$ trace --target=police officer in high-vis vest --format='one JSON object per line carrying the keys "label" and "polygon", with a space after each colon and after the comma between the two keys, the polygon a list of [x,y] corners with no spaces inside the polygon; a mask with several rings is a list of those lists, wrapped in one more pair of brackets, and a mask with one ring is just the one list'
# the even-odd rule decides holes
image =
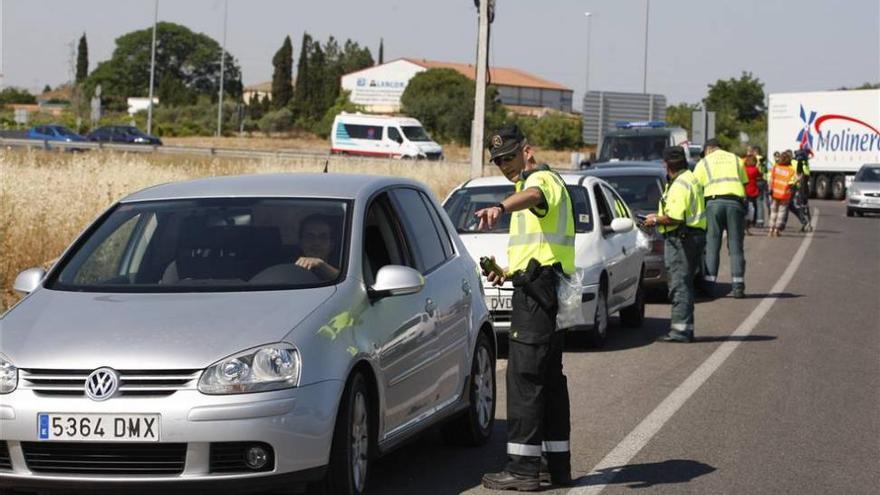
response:
{"label": "police officer in high-vis vest", "polygon": [[556,292],[560,273],[571,275],[574,271],[574,220],[571,200],[561,177],[547,166],[538,164],[532,148],[516,125],[507,125],[490,138],[491,159],[508,180],[515,183],[515,193],[496,205],[476,212],[480,229],[493,227],[503,214],[511,214],[508,250],[509,267],[501,274],[483,271],[490,282],[499,286],[509,279],[514,283],[507,375],[508,462],[502,472],[485,474],[481,482],[488,489],[530,491],[538,489],[542,480],[557,485],[571,485],[569,397],[566,378],[562,370],[564,333],[556,329],[557,297]]}
{"label": "police officer in high-vis vest", "polygon": [[723,232],[727,231],[727,241],[731,262],[733,293],[734,298],[743,298],[745,294],[745,268],[744,245],[746,208],[744,184],[749,183],[742,160],[734,154],[720,149],[717,139],[709,139],[705,145],[705,157],[698,162],[693,173],[704,189],[708,224],[705,255],[705,281],[714,284],[718,275],[719,257]]}
{"label": "police officer in high-vis vest", "polygon": [[665,149],[663,155],[669,179],[663,195],[660,200],[657,214],[648,215],[645,220],[646,226],[656,225],[658,231],[665,239],[665,249],[664,256],[668,279],[669,297],[672,303],[669,333],[659,339],[665,342],[692,342],[694,338],[694,278],[704,247],[707,222],[704,206],[703,188],[689,169],[683,147],[674,146]]}

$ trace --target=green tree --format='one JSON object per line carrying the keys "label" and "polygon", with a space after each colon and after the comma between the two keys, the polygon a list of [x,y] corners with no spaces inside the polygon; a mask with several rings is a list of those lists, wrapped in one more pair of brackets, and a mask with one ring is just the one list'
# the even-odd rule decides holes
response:
{"label": "green tree", "polygon": [[175,75],[170,73],[165,73],[159,81],[156,91],[160,103],[164,106],[175,106],[194,105],[198,99],[199,95],[196,91],[189,88]]}
{"label": "green tree", "polygon": [[[402,111],[408,115],[417,118],[433,136],[443,142],[455,141],[462,144],[469,144],[475,92],[475,82],[453,69],[430,69],[414,76],[409,82],[401,98]],[[497,128],[504,119],[505,112],[497,97],[497,89],[490,86],[487,93],[486,119],[488,128]]]}
{"label": "green tree", "polygon": [[716,136],[724,148],[731,151],[738,152],[744,148],[740,139],[742,132],[748,136],[750,141],[758,136],[749,135],[748,130],[760,129],[761,125],[755,121],[763,121],[766,130],[766,108],[763,87],[763,83],[748,72],[743,72],[739,79],[718,80],[715,84],[709,84],[709,92],[704,101],[707,110],[716,112],[716,121],[715,126]]}
{"label": "green tree", "polygon": [[350,91],[342,91],[337,98],[336,102],[327,111],[319,123],[315,126],[314,130],[316,134],[325,139],[329,137],[335,117],[342,112],[347,112],[351,113],[356,112],[363,111],[363,107],[350,101]]}
{"label": "green tree", "polygon": [[710,84],[708,94],[704,101],[707,110],[719,112],[732,112],[737,121],[750,121],[756,118],[762,117],[766,114],[765,97],[763,87],[763,83],[749,72],[743,72],[739,79],[718,80],[715,84]]}
{"label": "green tree", "polygon": [[309,57],[312,46],[312,39],[310,35],[304,32],[301,44],[301,49],[299,59],[297,65],[297,72],[293,96],[291,104],[294,119],[305,113],[308,105],[310,86],[309,88],[310,76]]}
{"label": "green tree", "polygon": [[85,81],[88,76],[88,47],[85,33],[84,32],[79,41],[77,52],[77,57],[75,81],[78,85]]}
{"label": "green tree", "polygon": [[36,103],[36,97],[26,90],[13,87],[8,87],[0,91],[0,106],[3,106],[13,104],[32,104]]}
{"label": "green tree", "polygon": [[679,104],[667,107],[666,112],[666,120],[670,125],[684,128],[690,137],[692,130],[692,113],[700,108],[698,104],[679,103]]}
{"label": "green tree", "polygon": [[377,64],[380,65],[384,63],[384,41],[381,37],[380,39],[380,43],[378,53],[378,60]]}
{"label": "green tree", "polygon": [[286,36],[282,45],[275,54],[272,61],[274,68],[272,83],[273,107],[279,109],[286,107],[289,103],[292,97],[293,91],[291,80],[293,64],[292,60],[293,54],[293,50],[290,37]]}
{"label": "green tree", "polygon": [[[183,86],[199,95],[205,95],[215,99],[219,89],[220,77],[220,59],[221,47],[215,40],[204,34],[196,33],[181,25],[161,21],[156,28],[156,77],[160,82],[167,74],[175,77]],[[151,28],[128,33],[116,39],[116,47],[110,60],[101,62],[85,81],[86,95],[92,95],[96,84],[102,84],[104,103],[111,109],[125,109],[127,97],[148,95],[152,34]],[[232,98],[238,98],[241,93],[241,70],[230,53],[225,52],[224,91]]]}
{"label": "green tree", "polygon": [[43,93],[47,93],[52,91],[52,89],[50,85],[46,84],[43,89],[42,92]]}

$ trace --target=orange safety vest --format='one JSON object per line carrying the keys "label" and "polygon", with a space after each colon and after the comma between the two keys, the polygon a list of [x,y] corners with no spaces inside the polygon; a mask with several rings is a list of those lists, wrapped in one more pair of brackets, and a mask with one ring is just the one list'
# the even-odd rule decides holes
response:
{"label": "orange safety vest", "polygon": [[780,165],[777,165],[773,167],[771,175],[772,189],[772,198],[781,201],[786,201],[790,199],[792,194],[791,189],[791,183],[795,173],[792,167]]}

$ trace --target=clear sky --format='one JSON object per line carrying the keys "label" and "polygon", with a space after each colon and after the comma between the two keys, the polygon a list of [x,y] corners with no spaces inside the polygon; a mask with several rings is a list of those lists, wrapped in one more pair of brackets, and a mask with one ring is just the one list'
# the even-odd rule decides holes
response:
{"label": "clear sky", "polygon": [[[809,91],[880,82],[880,0],[654,0],[650,1],[647,91],[666,95],[669,103],[696,102],[705,96],[707,85],[721,78],[737,77],[746,69],[765,83],[765,92]],[[271,79],[271,58],[287,34],[291,36],[296,57],[303,30],[323,41],[330,35],[342,40],[349,38],[369,47],[376,59],[380,36],[385,39],[385,61],[405,57],[464,62],[475,61],[476,9],[472,0],[229,0],[228,49],[241,65],[245,85]],[[587,11],[591,12],[590,90],[642,91],[646,0],[497,0],[497,14],[492,30],[491,65],[520,68],[574,89],[575,108],[579,108],[585,86],[587,59]],[[154,2],[150,0],[2,0],[4,84],[37,90],[69,80],[71,45],[85,31],[89,45],[90,70],[111,55],[115,38],[130,31],[151,26]],[[221,41],[223,30],[223,0],[159,0],[159,19],[184,25]]]}

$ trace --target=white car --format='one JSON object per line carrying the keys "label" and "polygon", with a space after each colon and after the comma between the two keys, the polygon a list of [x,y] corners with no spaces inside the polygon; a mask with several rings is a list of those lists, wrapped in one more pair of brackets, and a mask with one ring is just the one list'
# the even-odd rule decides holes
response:
{"label": "white car", "polygon": [[[576,266],[584,271],[583,313],[587,325],[572,329],[578,331],[589,331],[589,338],[594,345],[601,346],[607,335],[609,316],[619,311],[621,324],[628,327],[640,327],[644,318],[644,294],[642,281],[644,274],[644,250],[637,248],[637,233],[629,208],[615,190],[600,178],[580,175],[562,175],[573,202],[575,218],[575,230]],[[507,246],[510,215],[506,213],[492,231],[478,231],[474,211],[496,204],[514,192],[513,184],[502,176],[478,178],[467,182],[450,192],[443,205],[471,256],[477,260],[482,256],[495,256],[498,266],[507,267]],[[493,287],[483,278],[486,302],[493,315],[496,332],[508,332],[510,325],[512,285],[509,281],[502,287]],[[618,201],[625,213],[614,206]]]}

